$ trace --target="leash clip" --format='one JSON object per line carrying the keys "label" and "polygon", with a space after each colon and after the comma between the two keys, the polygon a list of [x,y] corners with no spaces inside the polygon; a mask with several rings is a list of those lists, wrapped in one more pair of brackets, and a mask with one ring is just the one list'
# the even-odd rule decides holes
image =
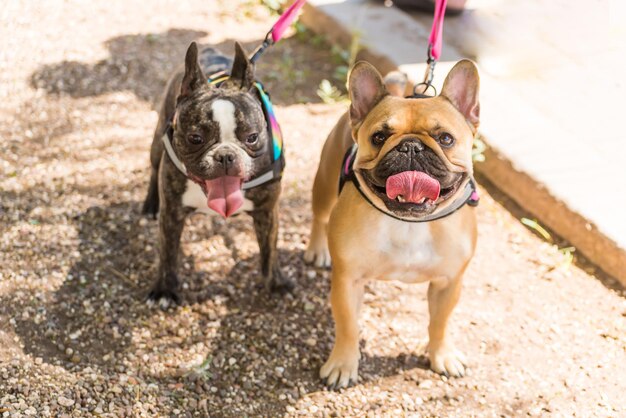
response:
{"label": "leash clip", "polygon": [[249,60],[253,63],[260,57],[264,50],[281,39],[283,34],[297,16],[298,11],[303,7],[306,0],[295,0],[282,14],[267,34],[263,42],[255,51]]}
{"label": "leash clip", "polygon": [[425,73],[424,82],[426,84],[431,85],[434,77],[434,72],[435,66],[437,61],[432,52],[433,45],[429,43],[427,51],[427,68]]}
{"label": "leash clip", "polygon": [[271,46],[275,43],[272,36],[273,28],[266,34],[266,35],[261,45],[259,45],[250,58],[250,62],[254,64],[260,57],[267,48]]}
{"label": "leash clip", "polygon": [[[428,90],[432,90],[432,95],[433,97],[437,95],[437,91],[435,87],[432,83],[434,77],[434,73],[435,67],[437,61],[432,53],[432,44],[429,44],[427,54],[428,54],[426,72],[425,70],[424,78],[423,82],[415,85],[413,90],[413,94],[430,95]],[[419,87],[423,87],[422,91],[417,91],[421,88]]]}

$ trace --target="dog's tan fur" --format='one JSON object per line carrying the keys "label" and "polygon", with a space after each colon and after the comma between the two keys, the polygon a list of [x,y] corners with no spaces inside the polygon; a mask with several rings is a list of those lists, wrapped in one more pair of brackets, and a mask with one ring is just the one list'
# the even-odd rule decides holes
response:
{"label": "dog's tan fur", "polygon": [[[439,156],[450,171],[472,174],[471,146],[478,126],[478,102],[472,102],[478,91],[478,76],[474,64],[469,61],[460,61],[449,74],[440,96],[428,99],[408,99],[387,94],[402,94],[402,89],[389,85],[397,83],[397,76],[387,83],[387,92],[383,91],[363,116],[363,109],[358,109],[361,80],[370,80],[368,88],[384,89],[380,75],[368,63],[357,63],[350,76],[351,111],[341,117],[324,146],[313,190],[313,220],[310,243],[305,255],[306,260],[318,266],[328,266],[332,257],[331,305],[336,327],[335,346],[319,374],[331,385],[344,386],[357,379],[358,362],[360,357],[358,319],[365,281],[370,280],[399,280],[409,283],[430,281],[428,296],[430,317],[428,353],[433,371],[458,376],[463,375],[465,359],[448,339],[446,329],[448,319],[459,298],[462,276],[474,252],[477,234],[474,209],[466,205],[450,216],[432,222],[420,223],[403,222],[382,213],[365,200],[350,181],[338,196],[338,184],[343,156],[355,139],[359,146],[354,166],[358,178],[358,169],[375,167],[382,157],[408,135],[416,136]],[[379,128],[383,120],[392,126],[394,133],[381,148],[371,145],[370,137]],[[444,150],[428,133],[440,128],[454,136],[457,140],[453,147]],[[384,210],[384,202],[365,187],[361,187],[373,203]],[[455,194],[440,204],[436,212],[448,205],[463,191],[460,187]]]}

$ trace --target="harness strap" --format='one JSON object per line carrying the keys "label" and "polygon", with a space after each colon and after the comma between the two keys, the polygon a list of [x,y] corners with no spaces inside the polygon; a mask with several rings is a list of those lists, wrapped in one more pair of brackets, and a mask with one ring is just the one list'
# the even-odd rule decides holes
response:
{"label": "harness strap", "polygon": [[186,176],[189,176],[186,168],[182,162],[177,156],[174,151],[171,141],[173,140],[173,129],[172,124],[168,121],[165,132],[162,136],[162,142],[164,143],[165,149],[168,155],[178,170]]}
{"label": "harness strap", "polygon": [[353,166],[358,147],[355,143],[346,153],[343,160],[339,182],[339,194],[340,194],[346,182],[351,181],[362,196],[370,205],[384,214],[400,221],[417,223],[434,221],[448,216],[459,210],[466,204],[473,207],[477,206],[479,202],[479,197],[475,182],[471,177],[463,190],[462,195],[455,199],[454,202],[445,209],[439,212],[431,214],[418,220],[407,219],[399,217],[376,206],[364,192],[354,172]]}

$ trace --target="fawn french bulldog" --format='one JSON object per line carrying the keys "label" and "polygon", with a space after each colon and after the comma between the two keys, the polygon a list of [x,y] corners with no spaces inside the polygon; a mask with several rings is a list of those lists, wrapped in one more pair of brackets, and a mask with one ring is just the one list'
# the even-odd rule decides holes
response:
{"label": "fawn french bulldog", "polygon": [[448,338],[446,330],[449,317],[459,298],[463,274],[474,253],[477,234],[474,210],[470,206],[477,201],[472,175],[472,143],[479,124],[479,75],[472,61],[464,60],[457,63],[447,76],[441,94],[430,98],[402,98],[404,89],[391,76],[386,84],[375,68],[366,62],[356,63],[349,77],[350,110],[337,123],[324,145],[313,189],[313,223],[305,260],[319,266],[329,266],[332,258],[331,303],[335,327],[335,345],[319,374],[330,386],[343,387],[357,380],[360,355],[358,320],[365,284],[369,280],[398,280],[409,283],[429,281],[428,298],[430,316],[428,353],[432,370],[454,376],[463,376],[465,368],[465,358]]}

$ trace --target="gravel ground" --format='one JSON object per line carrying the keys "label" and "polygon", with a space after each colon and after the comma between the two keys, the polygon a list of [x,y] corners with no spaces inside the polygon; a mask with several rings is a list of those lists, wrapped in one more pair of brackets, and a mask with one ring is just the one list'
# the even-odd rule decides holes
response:
{"label": "gravel ground", "polygon": [[205,1],[149,2],[11,1],[0,10],[0,286],[0,417],[40,416],[448,416],[626,416],[626,304],[623,291],[610,279],[594,277],[594,268],[567,267],[562,253],[524,228],[502,204],[496,191],[484,189],[478,211],[480,236],[477,253],[466,276],[464,293],[452,320],[452,333],[471,363],[468,377],[448,380],[429,371],[423,352],[426,339],[427,310],[424,287],[389,283],[371,284],[363,311],[361,383],[340,392],[328,392],[316,375],[332,344],[332,321],[327,301],[329,272],[310,269],[302,263],[309,218],[309,192],[323,139],[346,106],[322,104],[315,91],[321,79],[332,78],[335,64],[329,47],[304,36],[288,38],[263,58],[260,70],[274,98],[286,138],[288,166],[284,183],[279,246],[282,263],[298,284],[294,294],[279,298],[260,289],[257,248],[250,220],[240,216],[227,223],[216,217],[197,215],[188,220],[183,239],[184,305],[165,312],[147,307],[143,300],[154,274],[156,223],[139,215],[148,179],[148,149],[157,116],[153,108],[171,70],[181,63],[187,44],[194,39],[231,49],[236,38],[252,49],[270,26],[273,17],[255,2]]}

